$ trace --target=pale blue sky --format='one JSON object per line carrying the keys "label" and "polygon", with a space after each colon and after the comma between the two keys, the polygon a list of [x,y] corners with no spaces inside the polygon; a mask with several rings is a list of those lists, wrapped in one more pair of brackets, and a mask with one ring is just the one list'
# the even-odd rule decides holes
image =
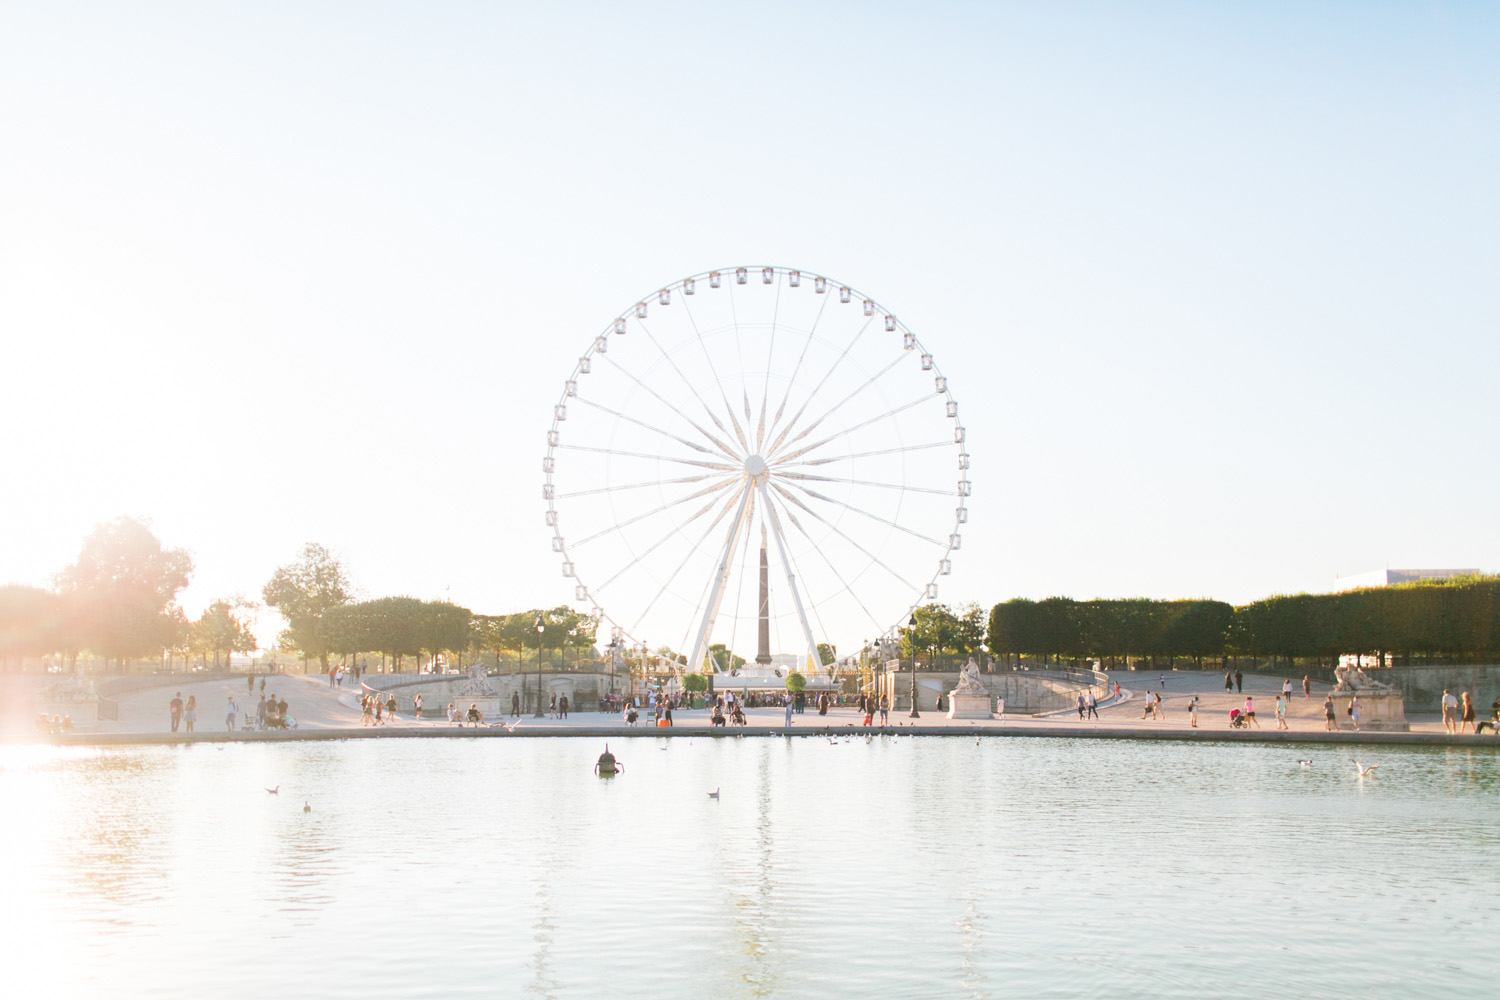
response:
{"label": "pale blue sky", "polygon": [[992,603],[1015,595],[1255,597],[1271,591],[1328,588],[1336,575],[1389,565],[1500,567],[1494,435],[1500,324],[1500,9],[1493,4],[560,4],[8,4],[0,4],[0,472],[0,578],[41,584],[73,557],[90,525],[124,512],[149,517],[164,541],[193,550],[199,567],[188,605],[258,585],[308,539],[340,551],[366,592],[445,596],[485,612],[569,600],[542,523],[540,463],[551,405],[578,354],[615,313],[678,276],[741,262],[805,267],[857,285],[897,311],[941,360],[966,411],[974,462],[973,520],[944,598]]}

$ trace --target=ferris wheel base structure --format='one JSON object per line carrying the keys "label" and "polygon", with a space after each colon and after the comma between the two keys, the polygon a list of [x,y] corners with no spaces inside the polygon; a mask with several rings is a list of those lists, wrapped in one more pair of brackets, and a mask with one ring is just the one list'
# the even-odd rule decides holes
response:
{"label": "ferris wheel base structure", "polygon": [[919,603],[934,599],[960,542],[971,488],[966,433],[947,379],[914,333],[871,298],[823,276],[797,269],[747,266],[697,274],[661,288],[611,320],[579,358],[554,409],[543,466],[547,522],[576,596],[613,628],[612,646],[644,643],[643,634],[678,636],[689,670],[719,669],[709,646],[724,639],[731,662],[741,636],[757,635],[759,666],[766,667],[773,630],[780,646],[804,647],[808,674],[824,672],[819,646],[848,636],[889,644]]}

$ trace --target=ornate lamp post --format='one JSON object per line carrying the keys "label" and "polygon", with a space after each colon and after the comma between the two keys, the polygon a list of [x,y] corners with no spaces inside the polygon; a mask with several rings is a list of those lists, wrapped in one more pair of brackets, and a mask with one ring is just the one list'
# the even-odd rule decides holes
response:
{"label": "ornate lamp post", "polygon": [[913,665],[910,689],[911,708],[908,717],[913,719],[920,718],[920,714],[918,710],[917,661],[915,654],[915,633],[918,623],[913,613],[908,624],[909,630],[909,643],[912,647],[913,653]]}
{"label": "ornate lamp post", "polygon": [[543,697],[541,657],[542,653],[542,639],[545,627],[542,617],[539,613],[534,621],[534,627],[538,637],[538,658],[537,662],[538,672],[536,709],[533,717],[539,719],[545,717]]}

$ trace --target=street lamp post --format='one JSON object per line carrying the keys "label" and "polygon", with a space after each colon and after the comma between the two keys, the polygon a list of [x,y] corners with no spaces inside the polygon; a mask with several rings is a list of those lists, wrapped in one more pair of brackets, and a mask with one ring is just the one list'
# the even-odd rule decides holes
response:
{"label": "street lamp post", "polygon": [[545,628],[542,616],[538,614],[533,625],[538,636],[538,658],[537,662],[538,672],[536,708],[534,718],[540,719],[545,717],[542,684],[542,668],[541,664],[542,646],[542,638]]}
{"label": "street lamp post", "polygon": [[909,637],[913,655],[913,665],[910,689],[911,708],[908,717],[913,719],[920,718],[918,707],[917,662],[914,643],[916,630],[918,623],[913,613],[908,624],[910,630]]}

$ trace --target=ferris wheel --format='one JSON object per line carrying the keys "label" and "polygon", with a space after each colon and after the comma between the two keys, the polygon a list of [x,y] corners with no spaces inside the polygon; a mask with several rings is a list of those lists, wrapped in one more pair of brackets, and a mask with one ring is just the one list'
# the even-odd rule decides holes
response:
{"label": "ferris wheel", "polygon": [[668,644],[698,670],[713,643],[766,665],[769,651],[794,653],[805,669],[821,669],[820,642],[849,649],[893,634],[918,604],[936,598],[968,519],[969,455],[956,399],[933,357],[911,330],[867,295],[813,272],[757,265],[701,273],[659,288],[616,317],[586,344],[555,405],[543,465],[547,523],[576,597],[631,644]]}

